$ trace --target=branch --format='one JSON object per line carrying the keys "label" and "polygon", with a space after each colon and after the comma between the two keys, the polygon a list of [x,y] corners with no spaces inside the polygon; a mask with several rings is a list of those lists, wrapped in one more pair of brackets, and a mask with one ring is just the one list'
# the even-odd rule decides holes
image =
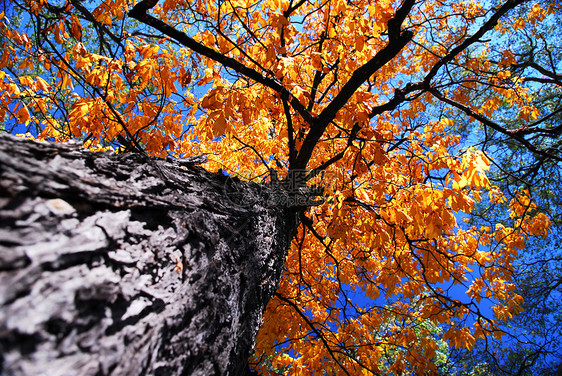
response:
{"label": "branch", "polygon": [[562,75],[561,75],[549,70],[534,62],[529,62],[529,66],[535,69],[542,74],[552,79],[557,85],[562,86]]}
{"label": "branch", "polygon": [[394,110],[398,105],[405,101],[405,92],[410,92],[408,84],[404,90],[400,89],[395,89],[395,94],[393,98],[384,104],[373,107],[369,116],[371,118],[372,118],[385,112]]}
{"label": "branch", "polygon": [[333,121],[337,113],[348,101],[361,85],[369,79],[376,72],[400,53],[400,52],[413,37],[413,32],[408,30],[401,32],[400,28],[403,21],[415,3],[415,0],[405,0],[401,8],[398,9],[394,17],[388,21],[389,37],[388,44],[381,50],[376,53],[374,57],[354,72],[348,82],[344,85],[339,93],[321,113],[317,118],[315,122],[311,124],[311,129],[307,135],[299,152],[293,168],[298,169],[305,169],[310,159],[313,151],[317,143],[329,124]]}
{"label": "branch", "polygon": [[452,106],[460,110],[479,121],[484,125],[489,127],[519,142],[530,151],[536,154],[559,161],[562,161],[562,157],[560,157],[539,149],[527,140],[521,136],[517,130],[509,130],[492,121],[468,107],[449,98],[447,98],[440,92],[436,89],[430,89],[429,92],[439,100]]}
{"label": "branch", "polygon": [[289,163],[290,167],[294,162],[296,150],[295,146],[294,133],[294,128],[291,114],[289,106],[287,99],[282,96],[281,98],[287,123],[288,141],[289,153],[288,157]]}
{"label": "branch", "polygon": [[339,153],[317,167],[308,174],[310,177],[314,176],[342,158],[347,150],[353,143],[353,141],[357,138],[357,134],[360,129],[359,123],[355,123],[349,136],[348,141],[344,149]]}
{"label": "branch", "polygon": [[275,79],[270,77],[265,76],[232,58],[228,57],[213,49],[201,44],[183,32],[148,14],[146,12],[155,6],[158,0],[143,0],[136,5],[129,11],[128,15],[133,18],[143,23],[156,29],[179,43],[195,52],[204,56],[249,78],[271,89],[280,94],[288,97],[291,105],[303,118],[307,122],[312,124],[315,120],[311,113],[307,111],[303,104]]}

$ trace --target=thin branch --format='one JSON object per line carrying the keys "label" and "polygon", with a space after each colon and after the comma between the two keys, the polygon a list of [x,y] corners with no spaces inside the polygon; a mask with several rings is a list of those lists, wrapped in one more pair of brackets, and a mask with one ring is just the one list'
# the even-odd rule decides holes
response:
{"label": "thin branch", "polygon": [[351,376],[347,370],[340,362],[334,354],[334,350],[332,350],[323,334],[315,327],[313,322],[311,322],[309,318],[300,310],[296,303],[286,298],[278,293],[274,295],[280,300],[292,307],[297,313],[316,334],[326,348],[328,352],[332,358],[345,373],[346,375]]}
{"label": "thin branch", "polygon": [[428,88],[432,79],[436,76],[441,67],[452,61],[455,57],[472,45],[480,40],[484,34],[493,29],[498,23],[500,18],[512,9],[528,0],[508,0],[500,7],[495,12],[472,36],[468,38],[462,43],[453,49],[436,63],[425,77],[423,82],[425,87]]}

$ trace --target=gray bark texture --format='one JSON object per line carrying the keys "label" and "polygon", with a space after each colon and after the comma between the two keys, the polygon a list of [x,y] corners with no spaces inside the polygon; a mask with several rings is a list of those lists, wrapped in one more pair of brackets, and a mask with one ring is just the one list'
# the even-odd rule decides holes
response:
{"label": "gray bark texture", "polygon": [[77,144],[57,144],[34,142],[0,133],[0,375],[47,375],[52,376],[111,375],[243,375],[249,372],[247,361],[266,305],[277,288],[294,225],[286,211],[267,203],[271,197],[264,186],[240,182],[220,174],[211,174],[185,160],[151,160],[140,154],[89,153]]}

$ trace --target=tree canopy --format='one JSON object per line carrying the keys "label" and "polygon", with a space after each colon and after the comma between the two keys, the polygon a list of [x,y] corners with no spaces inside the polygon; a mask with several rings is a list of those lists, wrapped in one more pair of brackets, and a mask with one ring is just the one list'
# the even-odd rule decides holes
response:
{"label": "tree canopy", "polygon": [[[355,0],[145,0],[139,1],[13,0],[0,12],[0,117],[6,130],[40,139],[60,141],[79,139],[91,150],[133,151],[156,157],[207,156],[206,169],[252,181],[285,187],[288,197],[281,205],[291,206],[301,222],[287,257],[279,289],[267,307],[252,361],[261,374],[325,374],[329,375],[439,373],[447,348],[471,350],[477,339],[502,335],[501,325],[521,311],[524,301],[514,281],[514,260],[531,237],[548,235],[550,221],[530,184],[503,184],[487,175],[493,161],[520,173],[515,180],[532,181],[542,166],[557,166],[561,160],[560,87],[558,36],[552,34],[557,11],[561,11],[559,1]],[[504,165],[502,147],[526,154],[522,165]],[[301,200],[310,185],[319,199]],[[502,215],[489,215],[481,208],[503,208]],[[488,221],[474,220],[482,212]],[[471,147],[481,141],[485,148]]]}

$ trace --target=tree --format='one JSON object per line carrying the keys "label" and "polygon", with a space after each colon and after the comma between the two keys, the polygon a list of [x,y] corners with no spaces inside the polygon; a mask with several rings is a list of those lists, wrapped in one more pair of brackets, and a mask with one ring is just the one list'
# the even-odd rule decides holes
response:
{"label": "tree", "polygon": [[266,304],[276,289],[293,225],[275,207],[258,204],[249,207],[232,196],[225,198],[225,190],[242,193],[255,201],[266,202],[275,196],[275,191],[263,191],[255,184],[245,184],[221,175],[211,174],[195,166],[201,160],[149,161],[140,154],[89,153],[79,145],[37,143],[1,134],[0,142],[0,373],[4,375],[211,375],[248,375],[248,359]]}
{"label": "tree", "polygon": [[[561,160],[558,154],[529,142],[527,130],[507,130],[489,119],[508,100],[512,111],[528,122],[541,114],[521,80],[510,80],[510,52],[500,36],[512,27],[525,28],[540,24],[559,9],[556,2],[545,6],[520,0],[498,2],[362,1],[139,1],[131,4],[121,0],[88,3],[71,0],[66,2],[13,1],[14,11],[23,15],[21,27],[2,20],[4,51],[1,58],[0,97],[4,117],[15,129],[24,123],[37,138],[57,140],[81,139],[87,148],[132,151],[153,157],[207,155],[206,169],[272,185],[286,193],[279,205],[300,222],[286,260],[280,286],[267,308],[253,358],[255,368],[268,375],[283,369],[293,373],[331,374],[396,373],[436,372],[436,350],[441,339],[453,348],[472,348],[476,338],[500,334],[497,325],[521,310],[522,300],[513,283],[512,262],[528,236],[546,236],[549,221],[545,213],[535,212],[529,192],[521,191],[509,203],[510,221],[489,226],[465,227],[456,219],[469,214],[483,195],[496,203],[506,199],[486,178],[490,158],[474,148],[459,148],[459,135],[445,132],[458,114],[489,126],[542,157]],[[494,54],[502,58],[495,64],[485,37],[495,37]],[[484,101],[474,89],[481,84],[490,90]],[[511,16],[525,5],[533,11],[524,17]],[[479,304],[487,299],[493,308],[488,315]],[[442,339],[435,338],[436,327],[443,331]]]}

